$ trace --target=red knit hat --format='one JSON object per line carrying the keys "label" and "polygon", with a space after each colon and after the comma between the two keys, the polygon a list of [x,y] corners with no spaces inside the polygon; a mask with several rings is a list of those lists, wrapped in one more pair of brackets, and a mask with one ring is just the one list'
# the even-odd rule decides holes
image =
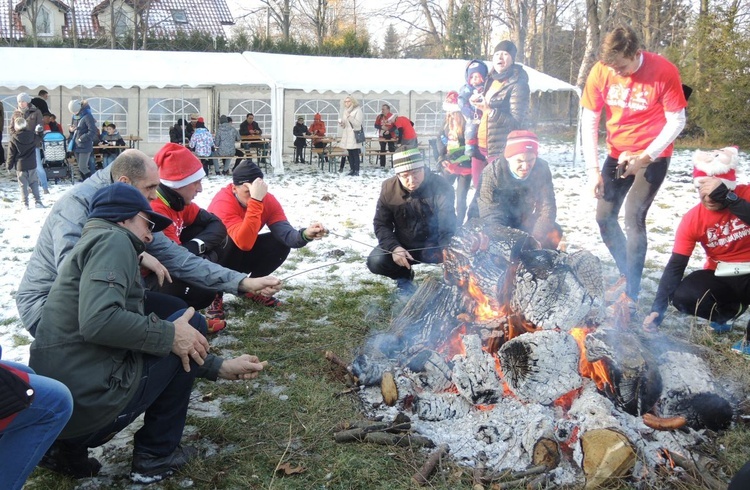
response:
{"label": "red knit hat", "polygon": [[205,121],[203,117],[198,117],[197,122],[202,122],[204,123]]}
{"label": "red knit hat", "polygon": [[187,148],[181,145],[174,143],[168,143],[153,157],[159,169],[159,175],[161,183],[170,188],[182,188],[201,179],[206,175],[200,160]]}
{"label": "red knit hat", "polygon": [[707,152],[696,150],[693,159],[694,166],[693,175],[694,183],[696,187],[700,185],[701,180],[706,177],[713,177],[721,179],[729,189],[734,189],[737,184],[736,171],[735,171],[738,161],[738,147],[734,146]]}
{"label": "red knit hat", "polygon": [[536,134],[530,131],[524,130],[516,130],[509,133],[504,153],[505,158],[509,158],[516,155],[527,152],[532,152],[536,155],[538,155],[538,150],[539,142]]}

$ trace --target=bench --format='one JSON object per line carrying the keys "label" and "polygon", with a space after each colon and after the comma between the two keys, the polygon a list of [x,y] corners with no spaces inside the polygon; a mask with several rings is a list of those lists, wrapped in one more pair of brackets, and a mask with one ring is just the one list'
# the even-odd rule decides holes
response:
{"label": "bench", "polygon": [[371,165],[373,164],[373,158],[375,158],[375,165],[379,165],[379,156],[385,156],[387,162],[390,158],[391,167],[393,167],[393,156],[395,152],[375,150],[366,152],[368,157]]}

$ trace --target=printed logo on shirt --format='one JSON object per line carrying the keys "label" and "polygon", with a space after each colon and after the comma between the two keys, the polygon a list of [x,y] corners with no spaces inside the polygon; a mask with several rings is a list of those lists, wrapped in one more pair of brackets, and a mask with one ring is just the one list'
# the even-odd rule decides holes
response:
{"label": "printed logo on shirt", "polygon": [[636,111],[646,110],[648,106],[649,87],[645,87],[641,84],[636,84],[630,87],[617,83],[609,86],[606,98],[606,104],[610,106],[614,106],[626,109],[630,109]]}
{"label": "printed logo on shirt", "polygon": [[716,223],[713,227],[709,227],[706,232],[707,241],[706,246],[710,248],[714,248],[720,246],[726,246],[732,243],[750,235],[750,227],[736,217],[727,222],[721,223]]}

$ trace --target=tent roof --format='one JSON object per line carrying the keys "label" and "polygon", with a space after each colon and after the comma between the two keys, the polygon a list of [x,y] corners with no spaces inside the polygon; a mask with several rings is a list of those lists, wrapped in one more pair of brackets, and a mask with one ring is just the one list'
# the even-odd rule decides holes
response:
{"label": "tent roof", "polygon": [[[81,86],[88,88],[100,86],[109,89],[115,87],[131,88],[198,87],[212,87],[218,85],[261,85],[270,86],[270,82],[238,53],[219,53],[164,51],[143,51],[58,48],[6,48],[0,48],[0,57],[5,68],[0,75],[0,85],[11,89],[44,87],[50,89],[61,86],[72,89]],[[20,67],[15,70],[8,67]]]}
{"label": "tent roof", "polygon": [[[441,59],[400,59],[352,58],[290,55],[253,52],[243,52],[246,59],[273,80],[278,88],[297,89],[306,91],[363,92],[445,92],[457,89],[466,83],[464,76],[467,60]],[[577,87],[528,67],[524,66],[529,78],[531,91],[570,91],[579,92]]]}

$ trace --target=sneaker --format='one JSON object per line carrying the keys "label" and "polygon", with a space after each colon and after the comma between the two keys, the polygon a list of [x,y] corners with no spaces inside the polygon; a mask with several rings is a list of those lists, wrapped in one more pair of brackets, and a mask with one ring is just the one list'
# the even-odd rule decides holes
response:
{"label": "sneaker", "polygon": [[748,344],[746,340],[743,339],[734,344],[731,349],[734,352],[745,356],[750,358],[750,344]]}
{"label": "sneaker", "polygon": [[281,301],[272,296],[270,297],[255,293],[249,292],[244,294],[244,298],[245,297],[255,302],[268,307],[277,307],[281,305]]}
{"label": "sneaker", "polygon": [[190,461],[199,457],[199,452],[195,447],[179,445],[170,455],[164,456],[155,456],[145,453],[134,452],[131,469],[130,478],[133,482],[140,484],[149,484],[161,481],[178,471]]}
{"label": "sneaker", "polygon": [[46,195],[49,195],[50,193],[49,189],[43,189],[43,193]]}
{"label": "sneaker", "polygon": [[207,333],[212,334],[217,333],[225,328],[226,328],[226,321],[218,318],[210,318],[206,317],[207,327]]}
{"label": "sneaker", "polygon": [[84,446],[74,446],[62,441],[55,441],[47,451],[38,464],[41,467],[77,479],[91,477],[98,475],[102,465],[96,458],[88,457],[88,449]]}
{"label": "sneaker", "polygon": [[732,329],[732,322],[726,323],[722,323],[711,321],[709,324],[710,327],[715,334],[724,334],[730,332]]}
{"label": "sneaker", "polygon": [[214,319],[218,319],[225,320],[225,315],[223,303],[223,293],[217,293],[214,300],[211,304],[206,311],[206,318]]}
{"label": "sneaker", "polygon": [[625,276],[621,275],[615,283],[609,288],[604,292],[604,302],[613,302],[617,301],[620,296],[620,294],[624,292],[627,285],[627,281]]}
{"label": "sneaker", "polygon": [[38,201],[35,203],[35,207],[39,209],[42,209],[47,207],[42,203],[43,202]]}

